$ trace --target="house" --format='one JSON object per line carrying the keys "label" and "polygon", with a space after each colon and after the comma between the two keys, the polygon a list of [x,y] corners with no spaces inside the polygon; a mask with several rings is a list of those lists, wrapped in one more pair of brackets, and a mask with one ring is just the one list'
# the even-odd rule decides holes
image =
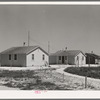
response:
{"label": "house", "polygon": [[48,63],[48,59],[49,57],[47,52],[40,47],[38,46],[25,46],[21,47],[13,47],[2,52],[1,53],[1,66],[19,66],[23,67],[28,66],[37,66],[44,65]]}
{"label": "house", "polygon": [[86,56],[86,64],[100,64],[100,56],[97,55],[93,53],[87,53],[85,54]]}
{"label": "house", "polygon": [[86,57],[84,53],[82,51],[78,50],[59,50],[61,51],[57,51],[57,52],[50,55],[49,59],[49,63],[52,64],[63,64],[76,65],[82,65],[86,64]]}

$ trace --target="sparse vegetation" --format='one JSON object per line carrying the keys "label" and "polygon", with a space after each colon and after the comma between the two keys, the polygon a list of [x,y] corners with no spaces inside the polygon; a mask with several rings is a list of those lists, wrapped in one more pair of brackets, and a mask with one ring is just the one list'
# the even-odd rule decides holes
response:
{"label": "sparse vegetation", "polygon": [[[66,75],[68,76],[65,75],[63,80],[63,75],[55,70],[55,67],[53,70],[53,68],[51,69],[46,69],[30,70],[0,70],[0,84],[6,87],[7,87],[23,90],[81,90],[85,88],[84,81],[84,79],[77,78],[69,75],[70,76]],[[98,88],[99,84],[95,86],[97,87],[95,88],[94,85],[90,82],[88,82],[88,84],[87,88],[89,89],[100,89],[100,87]],[[80,70],[83,71],[83,69]],[[78,70],[77,73],[79,70],[78,68]],[[73,70],[73,67],[72,68]],[[99,68],[98,69],[99,71]]]}
{"label": "sparse vegetation", "polygon": [[17,71],[19,70],[15,71],[3,70],[0,70],[0,77],[7,77],[11,78],[9,77],[18,78],[25,78],[26,77],[31,78],[35,77],[34,74],[36,73],[33,71],[27,70],[23,70]]}
{"label": "sparse vegetation", "polygon": [[[30,70],[23,70],[17,71],[19,70],[15,71],[10,70],[12,71],[6,70],[0,70],[0,81],[1,81],[4,83],[2,84],[8,87],[18,88],[22,90],[61,90],[65,88],[60,87],[54,83],[53,83],[49,81],[45,81],[44,78],[45,77],[44,74],[46,74],[48,70],[47,69],[43,70],[45,69],[41,70],[34,70],[36,71]],[[52,69],[52,70],[56,70],[54,69],[56,68]],[[49,71],[51,71],[50,68]]]}

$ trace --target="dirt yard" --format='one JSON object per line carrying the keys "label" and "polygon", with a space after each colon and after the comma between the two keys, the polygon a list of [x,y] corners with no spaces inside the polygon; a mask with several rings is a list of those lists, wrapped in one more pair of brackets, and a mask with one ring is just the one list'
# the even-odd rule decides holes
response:
{"label": "dirt yard", "polygon": [[58,70],[62,69],[60,67],[58,68],[46,68],[42,69],[28,70],[24,69],[26,70],[13,70],[3,69],[3,67],[0,71],[0,83],[1,87],[2,91],[4,86],[4,90],[10,88],[8,89],[25,90],[97,90],[99,89],[100,91],[100,88],[96,87],[95,87],[90,84],[87,85],[87,88],[85,88],[85,80],[84,78],[82,79],[75,77],[66,74],[66,75],[59,72]]}

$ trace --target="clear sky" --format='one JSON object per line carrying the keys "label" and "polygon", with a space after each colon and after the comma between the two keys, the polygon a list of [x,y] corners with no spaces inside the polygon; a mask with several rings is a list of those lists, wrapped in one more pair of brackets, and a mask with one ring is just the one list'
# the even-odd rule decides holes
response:
{"label": "clear sky", "polygon": [[20,46],[22,46],[24,41],[27,43],[28,30],[30,30],[30,45],[39,45],[45,49],[46,51],[48,46],[48,41],[50,41],[50,52],[54,52],[58,50],[63,49],[66,47],[70,50],[82,50],[83,52],[87,52],[94,51],[94,53],[99,54],[100,54],[100,6],[75,6],[65,5],[67,6],[61,5],[63,6],[52,6],[34,5],[28,6],[30,5],[24,6],[26,5],[20,6],[9,6],[0,5],[0,52],[11,47]]}

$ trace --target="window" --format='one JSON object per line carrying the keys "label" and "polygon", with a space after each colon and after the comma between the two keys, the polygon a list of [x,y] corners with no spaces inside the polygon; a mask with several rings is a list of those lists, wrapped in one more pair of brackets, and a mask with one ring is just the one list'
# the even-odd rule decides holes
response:
{"label": "window", "polygon": [[11,60],[11,54],[9,54],[9,60]]}
{"label": "window", "polygon": [[32,54],[32,60],[34,60],[34,54]]}
{"label": "window", "polygon": [[45,55],[44,54],[42,59],[44,60],[45,59]]}
{"label": "window", "polygon": [[14,55],[14,60],[17,60],[17,54]]}
{"label": "window", "polygon": [[67,60],[67,56],[65,56],[65,60]]}
{"label": "window", "polygon": [[59,56],[59,60],[61,60],[61,56]]}

